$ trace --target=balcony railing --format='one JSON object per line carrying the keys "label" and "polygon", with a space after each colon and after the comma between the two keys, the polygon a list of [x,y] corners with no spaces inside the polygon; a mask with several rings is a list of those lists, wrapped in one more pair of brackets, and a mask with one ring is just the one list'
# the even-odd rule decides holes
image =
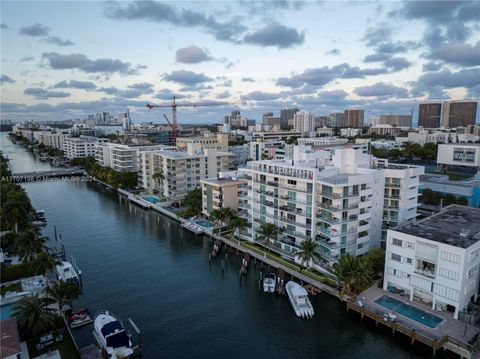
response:
{"label": "balcony railing", "polygon": [[336,212],[349,210],[358,208],[358,203],[345,206],[341,206],[339,205],[335,206],[333,205],[329,205],[325,203],[317,202],[317,206],[323,209],[327,210],[331,212]]}
{"label": "balcony railing", "polygon": [[321,192],[319,195],[326,198],[335,199],[344,198],[359,197],[360,195],[360,193],[358,192],[354,192],[346,194],[340,193],[334,193]]}
{"label": "balcony railing", "polygon": [[352,234],[357,232],[358,231],[354,229],[345,231],[344,232],[340,231],[334,231],[324,228],[320,227],[317,227],[317,231],[326,235],[330,237],[335,237]]}
{"label": "balcony railing", "polygon": [[320,237],[317,234],[316,241],[320,246],[322,246],[331,249],[336,249],[345,248],[351,246],[356,246],[358,241],[354,240],[349,240],[343,243],[339,243],[334,241],[328,241],[324,238]]}
{"label": "balcony railing", "polygon": [[317,219],[330,224],[333,225],[346,223],[358,221],[358,216],[354,215],[350,216],[346,218],[330,218],[326,216],[319,214],[316,215]]}

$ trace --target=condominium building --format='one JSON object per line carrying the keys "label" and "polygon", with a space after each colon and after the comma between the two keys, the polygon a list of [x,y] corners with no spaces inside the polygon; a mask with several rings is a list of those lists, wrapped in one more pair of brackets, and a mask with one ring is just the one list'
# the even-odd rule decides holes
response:
{"label": "condominium building", "polygon": [[175,149],[175,146],[151,145],[153,146],[132,146],[121,144],[106,142],[102,143],[97,143],[95,146],[95,159],[101,166],[108,167],[120,172],[135,172],[138,170],[137,161],[138,152],[165,149]]}
{"label": "condominium building", "polygon": [[302,133],[305,132],[311,132],[315,131],[315,117],[312,113],[308,112],[304,112],[302,111],[294,114],[293,123],[293,127],[294,131],[297,131]]}
{"label": "condominium building", "polygon": [[[390,205],[402,213],[396,217],[400,221],[415,217],[417,195],[412,197],[415,204],[411,205],[407,191],[414,191],[413,186],[397,181],[396,177],[401,177],[396,168],[385,163],[372,162],[371,158],[360,149],[344,148],[335,150],[332,157],[330,151],[313,151],[309,146],[295,146],[292,160],[276,161],[272,160],[249,162],[247,168],[239,170],[245,173],[249,186],[248,194],[239,198],[239,206],[242,210],[242,214],[251,226],[240,234],[251,241],[257,241],[257,233],[262,223],[273,223],[282,229],[281,233],[271,245],[272,249],[295,260],[294,253],[299,250],[300,242],[313,238],[319,245],[319,253],[326,264],[331,265],[347,252],[355,256],[365,254],[371,248],[381,246],[384,211],[384,203]],[[399,184],[404,191],[400,194],[394,193],[395,203],[391,202],[392,192],[385,187],[391,183]],[[403,176],[415,181],[408,169],[403,169]],[[409,215],[412,207],[415,215]]]}
{"label": "condominium building", "polygon": [[431,103],[423,103],[419,104],[418,126],[426,128],[436,128],[440,127],[441,120],[441,116],[442,104],[439,102],[433,102]]}
{"label": "condominium building", "polygon": [[108,142],[108,139],[104,139],[98,138],[91,136],[82,136],[78,137],[65,137],[63,141],[63,150],[66,157],[70,159],[84,157],[95,157],[95,148],[96,144],[104,142]]}
{"label": "condominium building", "polygon": [[345,117],[345,113],[343,112],[340,112],[336,113],[331,113],[329,114],[328,125],[330,127],[347,127],[346,119]]}
{"label": "condominium building", "polygon": [[59,149],[63,149],[63,141],[65,137],[64,133],[59,132],[41,131],[36,136],[38,143],[43,144],[48,147]]}
{"label": "condominium building", "polygon": [[439,171],[456,170],[473,173],[477,172],[480,167],[480,144],[469,144],[471,143],[460,144],[454,143],[456,144],[439,144],[437,151],[437,166]]}
{"label": "condominium building", "polygon": [[[139,151],[137,159],[139,186],[143,188],[150,193],[159,193],[166,198],[177,201],[182,199],[192,190],[200,187],[200,181],[204,179],[217,178],[218,173],[222,171],[228,171],[230,160],[232,153],[218,151],[214,148],[202,148],[202,145],[198,143],[189,143],[186,150],[167,150]],[[163,178],[158,178],[157,173],[163,175]]]}
{"label": "condominium building", "polygon": [[292,108],[288,109],[284,109],[280,111],[280,126],[282,130],[285,130],[289,128],[289,121],[293,120],[295,113],[299,112],[299,108]]}
{"label": "condominium building", "polygon": [[347,144],[348,140],[344,138],[328,137],[316,137],[314,138],[299,138],[297,141],[298,145],[311,146],[315,147],[330,146],[335,146]]}
{"label": "condominium building", "polygon": [[215,179],[201,180],[202,194],[202,212],[208,216],[212,210],[224,208],[230,208],[234,210],[238,210],[238,199],[240,196],[245,195],[245,187],[248,181],[232,179],[225,178],[219,178]]}
{"label": "condominium building", "polygon": [[410,115],[392,114],[385,114],[378,117],[371,119],[373,120],[369,123],[372,125],[389,125],[401,127],[411,127],[412,123],[412,116]]}
{"label": "condominium building", "polygon": [[474,125],[476,121],[477,103],[476,101],[444,101],[443,103],[441,121],[442,126],[446,128],[451,127],[465,126],[470,125]]}
{"label": "condominium building", "polygon": [[262,141],[258,140],[249,142],[249,158],[252,160],[259,160],[267,158],[273,158],[274,153],[276,152],[271,150],[282,149],[284,150],[285,142],[281,140],[276,140]]}
{"label": "condominium building", "polygon": [[362,128],[364,125],[364,110],[362,109],[346,109],[345,112],[345,119],[346,125],[347,127],[356,128]]}
{"label": "condominium building", "polygon": [[230,146],[228,147],[228,151],[233,154],[231,164],[234,168],[238,168],[240,166],[244,165],[247,161],[249,157],[249,153],[250,149],[248,143],[247,143],[240,145]]}
{"label": "condominium building", "polygon": [[334,130],[335,129],[324,126],[316,128],[316,135],[322,137],[326,136],[327,137],[333,137],[334,135]]}
{"label": "condominium building", "polygon": [[177,137],[176,142],[178,149],[186,149],[189,143],[196,143],[201,144],[202,148],[214,148],[220,151],[228,151],[228,133],[219,133],[215,134],[210,134],[205,136],[191,137]]}
{"label": "condominium building", "polygon": [[371,134],[375,134],[381,136],[389,135],[390,136],[397,136],[400,132],[407,131],[408,131],[409,127],[399,127],[391,125],[374,125],[369,127],[368,133],[371,135]]}
{"label": "condominium building", "polygon": [[354,137],[358,136],[362,134],[362,129],[360,128],[343,128],[341,129],[340,130],[340,135],[343,137]]}
{"label": "condominium building", "polygon": [[393,287],[404,291],[408,294],[411,301],[418,299],[424,302],[431,303],[432,309],[452,311],[456,320],[461,311],[465,310],[471,301],[476,301],[478,296],[480,256],[480,209],[476,209],[457,205],[450,205],[441,212],[416,222],[410,222],[393,229],[388,230],[386,252],[384,280],[383,286],[385,290]]}

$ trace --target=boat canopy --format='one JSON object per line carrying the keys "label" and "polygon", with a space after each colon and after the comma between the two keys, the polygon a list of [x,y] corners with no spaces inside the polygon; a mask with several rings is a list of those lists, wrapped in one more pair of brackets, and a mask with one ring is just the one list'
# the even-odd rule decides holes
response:
{"label": "boat canopy", "polygon": [[124,329],[119,321],[113,321],[106,324],[102,327],[101,331],[106,340],[107,347],[117,348],[120,347],[130,347],[130,342],[129,338]]}

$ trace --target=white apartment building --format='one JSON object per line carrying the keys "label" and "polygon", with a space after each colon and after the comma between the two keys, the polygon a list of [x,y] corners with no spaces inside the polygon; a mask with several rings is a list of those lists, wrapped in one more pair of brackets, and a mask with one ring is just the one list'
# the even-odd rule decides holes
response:
{"label": "white apartment building", "polygon": [[370,126],[368,132],[370,134],[374,134],[382,136],[387,135],[393,136],[397,136],[400,132],[404,131],[408,131],[410,127],[401,127],[385,124],[378,124],[376,125]]}
{"label": "white apartment building", "polygon": [[302,111],[294,114],[293,123],[293,127],[294,131],[297,131],[302,133],[305,132],[314,132],[315,130],[315,117],[312,113],[308,112],[304,112]]}
{"label": "white apartment building", "polygon": [[65,137],[65,135],[64,134],[59,132],[42,131],[35,135],[38,142],[39,143],[43,144],[48,147],[59,149],[63,149],[63,141]]}
{"label": "white apartment building", "polygon": [[341,128],[340,131],[340,135],[343,137],[355,137],[362,134],[362,129],[360,128]]}
{"label": "white apartment building", "polygon": [[471,168],[469,169],[478,170],[480,166],[480,144],[459,144],[439,144],[437,152],[437,164],[440,171],[445,170],[450,167]]}
{"label": "white apartment building", "polygon": [[[200,143],[189,143],[186,150],[172,150],[164,149],[160,150],[142,151],[138,152],[137,159],[139,185],[150,193],[159,193],[168,199],[176,201],[181,200],[191,191],[201,186],[200,181],[204,179],[217,178],[218,172],[224,171],[228,171],[230,160],[232,153],[218,151],[214,148],[202,148]],[[155,178],[155,173],[163,173],[163,179]]]}
{"label": "white apartment building", "polygon": [[[312,151],[311,147],[295,146],[293,160],[277,161],[272,160],[249,162],[246,169],[238,169],[245,173],[250,188],[248,194],[238,199],[242,214],[249,222],[252,227],[242,233],[243,237],[255,242],[259,227],[264,223],[273,223],[284,230],[272,244],[272,249],[292,258],[303,240],[314,239],[320,246],[319,252],[326,263],[330,265],[346,252],[356,256],[364,254],[371,248],[381,246],[385,196],[385,192],[389,196],[391,192],[386,190],[386,177],[389,184],[392,177],[402,175],[396,173],[397,168],[390,168],[384,162],[381,167],[360,149],[344,148],[335,150],[332,159],[330,151]],[[405,220],[410,214],[410,208],[413,207],[416,215],[416,200],[418,195],[414,196],[415,205],[410,205],[410,196],[399,196],[397,205],[401,210],[400,220]],[[403,177],[413,177],[407,168]],[[413,186],[405,185],[408,190],[414,191]],[[386,203],[390,204],[390,197]]]}
{"label": "white apartment building", "polygon": [[324,146],[334,146],[347,144],[348,140],[344,138],[328,137],[315,137],[313,138],[299,138],[297,141],[298,145],[319,147]]}
{"label": "white apartment building", "polygon": [[450,205],[441,212],[416,222],[411,222],[388,231],[386,253],[384,280],[383,286],[385,290],[394,287],[404,291],[408,294],[411,301],[416,299],[431,303],[433,310],[447,310],[454,313],[454,318],[458,319],[459,312],[467,308],[469,301],[477,299],[478,293],[480,257],[480,209],[455,205]]}
{"label": "white apartment building", "polygon": [[276,140],[262,141],[256,140],[258,141],[252,141],[248,143],[249,149],[249,158],[252,160],[260,160],[266,157],[271,158],[276,154],[276,150],[283,150],[281,152],[284,157],[285,153],[285,142],[281,140]]}
{"label": "white apartment building", "polygon": [[63,141],[63,150],[67,158],[71,159],[81,157],[95,157],[95,146],[97,143],[106,142],[109,140],[107,139],[102,139],[91,136],[82,136],[78,137],[65,137]]}
{"label": "white apartment building", "polygon": [[95,159],[101,166],[108,167],[120,172],[135,172],[138,170],[137,161],[138,152],[161,149],[175,149],[175,146],[154,145],[150,146],[132,146],[108,142],[103,143],[97,143],[95,146]]}
{"label": "white apartment building", "polygon": [[334,130],[335,129],[324,126],[316,129],[316,135],[318,136],[322,136],[333,137],[334,135]]}
{"label": "white apartment building", "polygon": [[200,144],[204,148],[214,148],[220,151],[224,151],[224,152],[228,151],[228,133],[217,133],[216,135],[210,134],[204,136],[192,137],[177,137],[176,144],[179,149],[186,149],[189,143]]}

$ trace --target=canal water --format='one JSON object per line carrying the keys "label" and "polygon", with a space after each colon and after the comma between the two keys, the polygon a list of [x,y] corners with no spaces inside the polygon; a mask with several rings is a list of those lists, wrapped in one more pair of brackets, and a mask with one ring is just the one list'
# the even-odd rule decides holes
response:
{"label": "canal water", "polygon": [[[23,184],[36,209],[45,209],[48,223],[44,233],[53,238],[53,224],[62,236],[68,255],[73,255],[83,273],[84,294],[74,305],[92,310],[107,309],[124,318],[131,317],[142,331],[143,358],[396,358],[423,358],[431,356],[430,350],[416,346],[413,350],[406,339],[392,338],[391,333],[361,320],[353,313],[348,313],[338,300],[324,294],[311,297],[316,314],[313,320],[305,321],[295,317],[286,297],[268,296],[257,292],[258,273],[250,272],[242,282],[238,276],[239,264],[234,253],[228,259],[228,266],[223,277],[220,261],[208,264],[209,241],[186,232],[175,222],[159,214],[143,210],[127,202],[117,194],[94,183],[62,181]],[[0,139],[1,149],[11,160],[15,172],[46,169],[50,165],[38,161],[22,147],[10,143],[3,132]],[[92,326],[75,333],[81,347],[93,343]]]}

